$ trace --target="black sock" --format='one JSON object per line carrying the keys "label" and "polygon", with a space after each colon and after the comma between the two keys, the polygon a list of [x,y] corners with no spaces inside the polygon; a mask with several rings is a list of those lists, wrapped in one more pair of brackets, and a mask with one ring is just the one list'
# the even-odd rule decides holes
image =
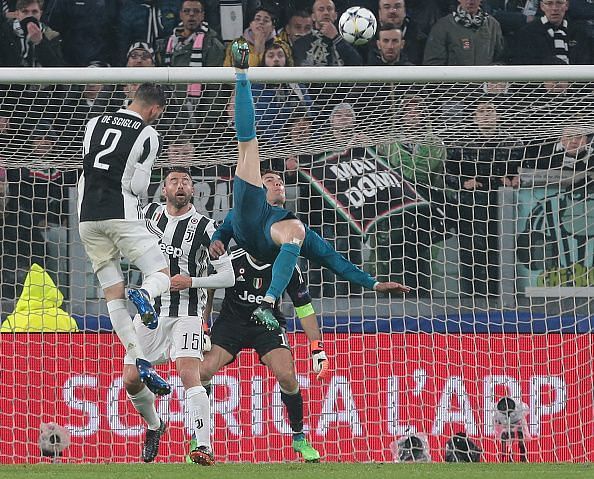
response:
{"label": "black sock", "polygon": [[296,394],[290,395],[281,391],[281,399],[287,410],[291,428],[294,434],[303,433],[303,400],[300,389]]}

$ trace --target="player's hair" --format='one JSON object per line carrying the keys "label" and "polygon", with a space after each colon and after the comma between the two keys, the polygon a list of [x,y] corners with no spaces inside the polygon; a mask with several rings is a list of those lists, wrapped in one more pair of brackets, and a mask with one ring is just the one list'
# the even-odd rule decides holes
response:
{"label": "player's hair", "polygon": [[38,4],[41,10],[43,10],[43,0],[17,0],[15,7],[16,10],[21,10],[26,7],[34,3]]}
{"label": "player's hair", "polygon": [[380,32],[386,31],[397,30],[401,31],[402,34],[402,29],[394,24],[392,23],[385,23],[380,26],[377,31],[375,37],[378,41],[380,37]]}
{"label": "player's hair", "polygon": [[163,174],[163,179],[164,183],[165,183],[168,176],[172,173],[182,173],[187,174],[192,180],[192,176],[189,168],[181,166],[174,166],[166,168]]}
{"label": "player's hair", "polygon": [[156,105],[161,107],[165,107],[167,98],[167,95],[164,89],[160,84],[150,83],[142,83],[139,87],[135,95],[134,100],[139,102],[147,106]]}
{"label": "player's hair", "polygon": [[261,177],[262,177],[267,174],[273,174],[279,176],[284,182],[283,174],[278,171],[272,169],[266,168],[262,168],[260,171]]}

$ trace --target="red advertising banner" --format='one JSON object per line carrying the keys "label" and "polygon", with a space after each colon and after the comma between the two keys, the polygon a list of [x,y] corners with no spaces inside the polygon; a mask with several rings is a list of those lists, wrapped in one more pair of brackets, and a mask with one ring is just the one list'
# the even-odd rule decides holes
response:
{"label": "red advertising banner", "polygon": [[[370,334],[325,336],[333,374],[327,382],[319,383],[312,372],[305,336],[290,335],[305,403],[305,422],[311,442],[320,450],[324,461],[394,461],[389,444],[411,431],[427,434],[433,461],[443,461],[445,441],[455,432],[464,431],[485,450],[484,460],[499,461],[500,443],[494,436],[493,411],[498,399],[507,395],[523,401],[529,409],[527,420],[531,438],[527,441],[528,461],[594,461],[592,357],[594,353],[591,335],[482,335]],[[138,462],[144,433],[142,422],[127,400],[120,376],[123,349],[113,334],[45,334],[2,334],[0,345],[0,461],[6,463],[36,462],[40,460],[38,442],[40,423],[54,421],[70,430],[73,442],[64,454],[64,461],[89,462]],[[276,382],[253,353],[244,353],[215,378],[213,400],[213,442],[218,461],[284,461],[297,459],[290,446],[291,436]],[[188,417],[184,413],[183,388],[173,368],[162,371],[175,385],[173,394],[158,401],[157,410],[171,422],[169,432],[164,436],[158,461],[183,462],[190,431]]]}

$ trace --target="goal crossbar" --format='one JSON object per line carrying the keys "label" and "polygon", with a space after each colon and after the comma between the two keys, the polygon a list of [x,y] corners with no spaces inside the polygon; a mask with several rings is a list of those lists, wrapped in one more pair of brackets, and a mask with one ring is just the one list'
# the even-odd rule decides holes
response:
{"label": "goal crossbar", "polygon": [[[564,66],[505,66],[495,65],[470,67],[460,66],[382,66],[374,67],[362,66],[342,68],[330,67],[306,67],[276,68],[258,67],[250,68],[250,78],[253,82],[264,81],[272,83],[299,82],[356,82],[360,81],[375,82],[422,83],[431,82],[530,81],[591,81],[594,77],[594,65]],[[194,68],[190,67],[138,68],[115,67],[102,69],[76,68],[0,68],[0,83],[29,84],[74,83],[98,83],[102,84],[130,82],[188,83],[192,82],[215,83],[226,83],[234,81],[234,69],[229,67]]]}

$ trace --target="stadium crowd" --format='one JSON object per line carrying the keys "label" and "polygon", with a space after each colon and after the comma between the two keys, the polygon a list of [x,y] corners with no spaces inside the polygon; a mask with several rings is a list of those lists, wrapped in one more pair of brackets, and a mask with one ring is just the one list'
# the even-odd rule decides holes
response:
{"label": "stadium crowd", "polygon": [[[588,0],[243,0],[220,2],[216,0],[15,0],[1,0],[0,67],[202,67],[230,66],[230,42],[240,36],[250,44],[250,65],[283,68],[297,66],[408,65],[593,64],[594,4]],[[372,239],[378,275],[405,282],[423,296],[431,292],[431,245],[460,230],[461,291],[470,295],[496,295],[498,291],[497,222],[494,193],[500,186],[518,186],[518,166],[591,168],[589,135],[573,127],[548,142],[546,154],[500,131],[496,94],[513,95],[513,86],[480,85],[486,95],[470,109],[455,100],[440,103],[439,117],[446,122],[466,113],[473,140],[458,146],[441,144],[422,97],[413,89],[397,97],[394,123],[405,132],[415,132],[413,139],[378,146],[378,152],[387,158],[390,166],[425,200],[430,211],[409,210],[379,222]],[[5,85],[0,88],[0,156],[5,148],[46,166],[65,150],[79,151],[84,125],[92,117],[130,104],[138,84],[82,86],[36,85]],[[336,148],[327,155],[329,165],[342,157],[336,151],[354,150],[371,141],[359,127],[362,115],[375,100],[380,105],[395,91],[373,91],[374,85],[361,86],[367,93],[358,99],[356,87],[348,92],[326,85],[254,84],[258,136],[265,145],[292,145],[302,153],[310,140]],[[68,186],[75,186],[78,172],[20,167],[1,170],[0,189],[4,196],[1,232],[5,247],[2,253],[2,297],[11,299],[32,262],[55,263],[50,269],[58,270],[57,259],[68,255],[55,247],[68,220]],[[232,90],[224,85],[194,83],[171,86],[167,111],[155,126],[165,139],[166,159],[183,162],[232,127]],[[330,203],[324,200],[302,169],[313,172],[316,166],[313,154],[271,160],[272,166],[286,173],[286,183],[296,185],[298,213],[356,264],[362,264],[363,241]],[[337,20],[351,6],[363,6],[374,12],[378,21],[376,39],[356,48],[340,37]],[[309,278],[313,295],[353,294],[347,284],[318,278],[313,271]],[[539,97],[543,103],[560,101],[570,85],[544,84]],[[213,174],[230,177],[230,169],[222,166],[196,169],[196,175]],[[420,225],[420,217],[431,219]]]}

